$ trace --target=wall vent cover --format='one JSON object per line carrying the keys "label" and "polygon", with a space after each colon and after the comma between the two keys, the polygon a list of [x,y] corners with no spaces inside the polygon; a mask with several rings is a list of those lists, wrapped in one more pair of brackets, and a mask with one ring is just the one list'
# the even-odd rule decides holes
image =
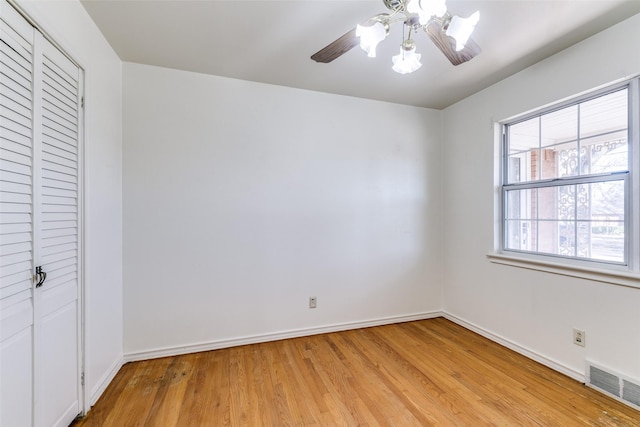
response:
{"label": "wall vent cover", "polygon": [[635,381],[616,372],[610,369],[595,365],[591,362],[587,361],[587,367],[586,384],[591,387],[599,390],[636,409],[640,409],[640,381]]}
{"label": "wall vent cover", "polygon": [[622,396],[623,400],[629,401],[639,407],[640,407],[640,385],[631,382],[623,379],[623,387]]}
{"label": "wall vent cover", "polygon": [[619,377],[591,365],[589,373],[590,383],[592,385],[618,397],[620,397],[620,381]]}

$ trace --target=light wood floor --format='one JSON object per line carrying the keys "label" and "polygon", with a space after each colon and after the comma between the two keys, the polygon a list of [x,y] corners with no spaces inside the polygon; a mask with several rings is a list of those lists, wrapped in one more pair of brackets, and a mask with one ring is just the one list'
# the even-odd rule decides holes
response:
{"label": "light wood floor", "polygon": [[482,426],[486,425],[509,426],[640,426],[640,413],[583,385],[442,318],[286,340],[133,363],[125,365],[87,416],[73,426],[336,426]]}

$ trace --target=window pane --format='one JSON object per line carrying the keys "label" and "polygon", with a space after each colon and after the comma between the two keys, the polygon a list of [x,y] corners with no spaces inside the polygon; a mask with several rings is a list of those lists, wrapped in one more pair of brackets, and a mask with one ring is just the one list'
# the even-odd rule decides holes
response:
{"label": "window pane", "polygon": [[575,222],[571,221],[540,221],[538,239],[538,252],[554,255],[567,256],[574,257],[576,252],[575,237]]}
{"label": "window pane", "polygon": [[577,256],[592,259],[607,261],[624,262],[625,246],[625,202],[624,198],[625,184],[623,180],[578,185],[578,197],[578,239]]}
{"label": "window pane", "polygon": [[583,140],[581,154],[583,158],[581,162],[581,174],[594,174],[627,171],[629,167],[628,160],[627,130],[609,134],[596,136]]}
{"label": "window pane", "polygon": [[616,221],[604,222],[596,222],[591,224],[590,258],[598,260],[624,263],[625,243],[625,239],[624,222],[620,221]]}
{"label": "window pane", "polygon": [[628,128],[628,90],[624,89],[580,104],[580,130],[581,146],[586,148],[580,152],[584,158],[581,162],[583,169],[582,174],[624,171],[628,170],[627,144]]}
{"label": "window pane", "polygon": [[574,105],[541,116],[541,148],[552,147],[558,144],[577,141],[578,137],[578,106]]}
{"label": "window pane", "polygon": [[559,187],[547,187],[543,188],[539,188],[537,192],[538,194],[538,217],[542,220],[557,220],[559,215],[558,206],[559,200],[558,191]]}
{"label": "window pane", "polygon": [[506,248],[513,250],[532,251],[536,250],[532,243],[532,222],[525,220],[507,220],[505,223],[505,244]]}
{"label": "window pane", "polygon": [[580,104],[580,134],[582,139],[598,135],[624,130],[626,131],[628,127],[628,99],[627,88],[607,95],[590,100]]}
{"label": "window pane", "polygon": [[505,219],[529,219],[537,217],[535,211],[536,209],[536,189],[526,189],[524,190],[515,190],[507,191],[505,196],[506,202]]}
{"label": "window pane", "polygon": [[557,218],[561,220],[572,220],[576,218],[576,199],[575,201],[576,193],[575,195],[576,189],[574,185],[567,186],[561,186],[557,187],[558,194],[557,209]]}
{"label": "window pane", "polygon": [[623,180],[612,181],[579,185],[578,210],[578,220],[584,220],[586,219],[595,221],[602,220],[616,220],[624,220],[625,208],[625,188]]}
{"label": "window pane", "polygon": [[546,114],[541,117],[541,130],[542,152],[540,167],[542,179],[551,179],[566,176],[573,176],[579,174],[578,147],[578,107],[575,105],[563,109]]}
{"label": "window pane", "polygon": [[565,256],[575,256],[576,249],[575,244],[575,223],[572,221],[560,221],[558,224],[558,238],[557,243],[558,245],[555,253]]}
{"label": "window pane", "polygon": [[556,148],[554,160],[554,163],[556,167],[553,175],[548,174],[547,178],[551,178],[575,176],[579,174],[579,165],[578,146],[577,142],[573,141],[568,143],[562,144],[555,147]]}
{"label": "window pane", "polygon": [[539,119],[537,117],[526,121],[508,126],[509,156],[507,167],[507,179],[508,183],[527,181],[538,179],[537,169],[531,169],[532,161],[536,161],[538,155],[539,141]]}

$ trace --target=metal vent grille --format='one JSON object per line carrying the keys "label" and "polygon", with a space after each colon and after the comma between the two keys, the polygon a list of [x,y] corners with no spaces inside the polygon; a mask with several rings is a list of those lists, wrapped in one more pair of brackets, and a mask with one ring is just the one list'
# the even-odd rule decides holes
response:
{"label": "metal vent grille", "polygon": [[590,380],[590,384],[607,392],[615,396],[620,397],[620,381],[618,377],[612,374],[600,369],[593,366],[590,366],[589,376]]}
{"label": "metal vent grille", "polygon": [[640,409],[640,382],[636,381],[634,382],[629,378],[621,374],[613,372],[607,368],[601,368],[594,366],[591,362],[587,362],[587,385],[591,386],[614,397],[618,400],[635,408]]}
{"label": "metal vent grille", "polygon": [[623,379],[623,385],[622,398],[627,401],[637,406],[640,406],[640,385],[631,382]]}

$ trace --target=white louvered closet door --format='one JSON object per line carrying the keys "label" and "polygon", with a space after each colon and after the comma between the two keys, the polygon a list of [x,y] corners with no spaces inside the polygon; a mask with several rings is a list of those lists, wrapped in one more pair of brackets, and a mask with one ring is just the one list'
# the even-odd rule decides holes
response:
{"label": "white louvered closet door", "polygon": [[33,28],[3,1],[0,5],[0,110],[0,362],[0,426],[32,426],[33,368],[33,325],[34,321],[33,302],[33,220],[33,160],[32,149],[33,109],[32,74]]}
{"label": "white louvered closet door", "polygon": [[0,267],[0,303],[2,323],[0,341],[1,374],[0,395],[0,425],[14,426],[67,426],[81,410],[80,357],[79,253],[79,163],[81,70],[12,9],[5,0],[1,0],[2,33],[1,56],[0,171]]}
{"label": "white louvered closet door", "polygon": [[80,411],[78,324],[79,309],[78,268],[79,247],[78,230],[78,214],[79,68],[37,32],[36,52],[42,45],[40,68],[36,67],[35,113],[36,121],[34,152],[39,154],[35,161],[36,168],[35,205],[35,246],[36,262],[46,274],[46,280],[35,292],[35,362],[36,424],[41,425],[68,425]]}

